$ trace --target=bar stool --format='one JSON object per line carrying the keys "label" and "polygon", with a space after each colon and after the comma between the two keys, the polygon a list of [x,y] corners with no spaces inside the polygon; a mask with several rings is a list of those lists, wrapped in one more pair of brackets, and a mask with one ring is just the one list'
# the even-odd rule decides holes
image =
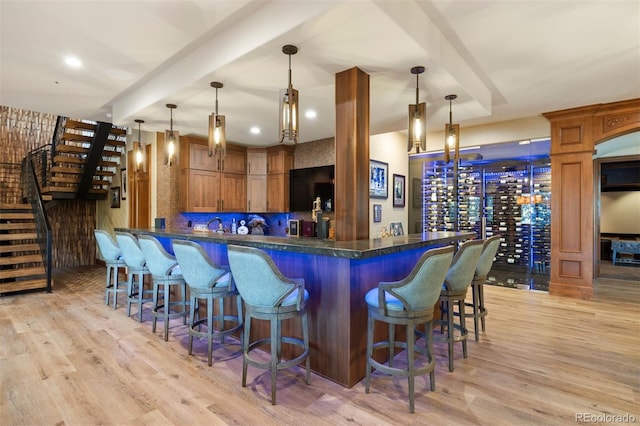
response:
{"label": "bar stool", "polygon": [[93,230],[99,250],[99,259],[105,262],[106,268],[105,304],[109,305],[109,300],[110,294],[113,294],[113,308],[117,309],[117,293],[127,293],[125,282],[119,282],[119,269],[123,267],[123,272],[126,265],[122,256],[122,252],[117,243],[110,234],[102,230]]}
{"label": "bar stool", "polygon": [[[276,405],[276,379],[277,371],[305,362],[306,371],[305,380],[306,384],[310,384],[309,340],[306,304],[309,294],[305,287],[304,280],[300,278],[288,278],[283,275],[270,257],[264,251],[254,248],[228,245],[228,255],[230,267],[239,292],[245,304],[245,316],[243,336],[243,363],[242,386],[246,388],[247,364],[271,371],[271,404]],[[270,337],[250,341],[251,318],[270,321]],[[282,336],[282,320],[300,318],[302,327],[302,339],[291,336]],[[259,361],[250,355],[251,351],[265,344],[270,345],[271,354],[269,362]],[[283,343],[300,348],[302,353],[284,362],[281,357]]]}
{"label": "bar stool", "polygon": [[[440,299],[441,320],[437,321],[441,326],[441,333],[446,325],[447,333],[443,340],[448,343],[449,372],[454,371],[454,342],[462,342],[463,357],[467,359],[467,343],[468,331],[466,327],[464,301],[474,275],[477,263],[483,248],[484,240],[470,240],[461,245],[448,270],[440,294]],[[454,312],[454,307],[457,303],[459,312]],[[459,323],[455,324],[454,318],[459,317]],[[459,330],[460,335],[456,335],[455,330]]]}
{"label": "bar stool", "polygon": [[[146,260],[146,264],[152,276],[153,286],[152,332],[156,333],[156,326],[158,317],[162,317],[164,324],[164,340],[168,341],[168,331],[170,318],[183,317],[183,324],[186,325],[186,320],[188,308],[186,284],[176,258],[167,252],[157,238],[147,235],[139,235],[138,241]],[[180,289],[182,299],[171,301],[170,289],[172,286]],[[172,307],[181,306],[181,311],[172,311]],[[160,286],[163,290],[162,303],[160,303]]]}
{"label": "bar stool", "polygon": [[146,260],[135,236],[128,232],[116,231],[116,239],[122,251],[122,255],[126,263],[128,276],[127,296],[127,316],[131,315],[131,305],[135,302],[138,306],[138,321],[142,323],[142,313],[144,303],[152,302],[152,289],[144,289],[144,277],[151,274],[146,264]]}
{"label": "bar stool", "polygon": [[[242,302],[235,287],[234,282],[227,268],[214,264],[207,254],[199,244],[191,241],[181,240],[172,240],[173,250],[186,282],[189,287],[190,297],[189,331],[188,354],[192,355],[193,337],[206,337],[208,344],[208,365],[212,366],[212,342],[214,338],[220,338],[220,342],[224,344],[224,338],[229,335],[240,330],[242,326]],[[237,315],[224,315],[224,299],[228,297],[235,297],[237,305]],[[200,299],[206,302],[207,315],[205,318],[200,318]],[[237,323],[234,327],[224,329],[225,321],[229,321]],[[218,315],[214,315],[214,302],[217,298],[219,305]],[[215,320],[219,322],[218,330],[213,329]],[[206,332],[200,331],[202,324],[206,324]]]}
{"label": "bar stool", "polygon": [[482,331],[485,332],[485,319],[487,312],[484,302],[484,284],[492,267],[497,251],[500,245],[500,235],[496,235],[485,240],[483,246],[482,252],[478,261],[475,271],[474,277],[471,284],[472,296],[472,303],[465,303],[465,306],[472,308],[473,312],[470,316],[474,319],[474,323],[475,341],[479,341],[479,333],[478,320],[480,319]]}
{"label": "bar stool", "polygon": [[[365,390],[369,394],[371,369],[373,368],[384,373],[408,378],[409,398],[409,412],[414,413],[414,388],[415,376],[429,373],[431,390],[435,390],[435,361],[432,342],[433,332],[432,324],[434,309],[440,295],[441,286],[453,257],[453,246],[430,249],[422,255],[408,276],[402,280],[394,282],[380,282],[377,288],[368,291],[365,297],[368,308],[367,337],[367,364]],[[374,343],[374,332],[375,320],[389,324],[388,339]],[[406,348],[407,368],[393,367],[393,359],[396,348]],[[424,348],[417,345],[415,341],[416,329],[417,325],[425,325],[425,334],[426,344]],[[374,350],[388,348],[388,365],[377,361],[373,357]],[[395,342],[395,325],[406,325],[406,342]],[[415,352],[425,356],[428,362],[420,367],[416,367]]]}

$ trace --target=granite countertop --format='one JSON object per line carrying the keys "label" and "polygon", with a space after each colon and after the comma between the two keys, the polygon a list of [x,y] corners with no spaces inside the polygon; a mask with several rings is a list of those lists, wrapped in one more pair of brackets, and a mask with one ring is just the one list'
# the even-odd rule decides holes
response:
{"label": "granite countertop", "polygon": [[152,235],[160,238],[181,239],[212,243],[240,245],[275,250],[296,252],[354,259],[364,259],[386,254],[395,253],[422,247],[446,245],[454,241],[471,239],[476,237],[475,232],[428,232],[421,234],[412,234],[401,236],[349,241],[338,241],[305,237],[298,238],[292,237],[279,237],[256,235],[243,235],[227,233],[218,233],[211,231],[204,232],[194,231],[190,228],[180,229],[131,228],[116,228],[116,231],[126,231],[131,233]]}

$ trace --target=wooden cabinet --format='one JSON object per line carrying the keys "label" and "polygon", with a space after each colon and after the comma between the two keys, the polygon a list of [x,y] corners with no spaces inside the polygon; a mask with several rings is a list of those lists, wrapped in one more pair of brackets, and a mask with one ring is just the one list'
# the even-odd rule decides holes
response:
{"label": "wooden cabinet", "polygon": [[285,212],[289,211],[289,197],[290,193],[289,184],[289,172],[293,167],[295,146],[287,145],[279,145],[267,149],[267,212]]}
{"label": "wooden cabinet", "polygon": [[267,173],[271,174],[288,173],[293,168],[294,162],[294,158],[295,146],[287,145],[281,145],[267,148]]}
{"label": "wooden cabinet", "polygon": [[228,211],[241,212],[246,211],[247,183],[246,178],[246,148],[227,144],[227,151],[225,156],[218,155],[208,156],[207,139],[196,137],[182,137],[181,142],[181,209],[188,212],[219,212]]}
{"label": "wooden cabinet", "polygon": [[248,148],[247,151],[247,212],[267,212],[267,152],[265,148]]}
{"label": "wooden cabinet", "polygon": [[220,172],[192,169],[183,169],[181,172],[181,204],[183,211],[194,212],[209,212],[218,211],[220,186]]}

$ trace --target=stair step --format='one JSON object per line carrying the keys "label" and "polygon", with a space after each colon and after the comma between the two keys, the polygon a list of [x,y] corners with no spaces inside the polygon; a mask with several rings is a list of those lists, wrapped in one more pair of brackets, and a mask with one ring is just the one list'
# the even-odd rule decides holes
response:
{"label": "stair step", "polygon": [[[46,273],[44,266],[37,266],[39,267],[6,269],[0,270],[0,279],[5,279],[25,277],[37,275],[42,275]],[[0,284],[2,286],[5,284]]]}
{"label": "stair step", "polygon": [[121,148],[126,146],[126,141],[124,141],[113,139],[108,139],[106,143],[107,146],[112,146]]}
{"label": "stair step", "polygon": [[[77,193],[77,187],[68,187],[50,186],[42,188],[42,192],[48,194],[57,192],[62,193]],[[106,189],[91,188],[87,191],[90,193],[97,194],[105,194],[108,192]]]}
{"label": "stair step", "polygon": [[[80,181],[80,177],[61,177],[55,176],[49,179],[50,182],[61,183],[78,184]],[[112,183],[108,180],[93,179],[92,185],[107,186]]]}
{"label": "stair step", "polygon": [[40,245],[35,243],[30,244],[18,244],[4,245],[0,245],[0,254],[9,253],[14,253],[35,252],[33,251],[40,252]]}
{"label": "stair step", "polygon": [[[9,212],[5,212],[1,211],[2,209],[0,208],[0,221],[3,220],[33,220],[34,216],[32,212],[17,213]],[[31,206],[29,206],[29,209],[31,209]]]}
{"label": "stair step", "polygon": [[89,148],[80,146],[65,144],[61,144],[56,147],[56,152],[66,153],[77,154],[88,154],[89,150]]}
{"label": "stair step", "polygon": [[[61,139],[67,142],[91,143],[93,139],[93,135],[84,135],[65,131]],[[56,151],[57,151],[59,147],[63,145],[59,145],[57,148],[56,146]],[[65,146],[69,146],[67,145],[65,144]]]}
{"label": "stair step", "polygon": [[6,257],[0,257],[0,266],[13,265],[23,264],[28,263],[42,263],[43,259],[41,254],[32,254],[34,255],[29,255]]}
{"label": "stair step", "polygon": [[76,120],[71,119],[67,119],[65,125],[65,129],[80,129],[84,130],[95,131],[96,129],[96,124],[92,123],[88,123]]}
{"label": "stair step", "polygon": [[0,231],[19,230],[35,230],[35,224],[32,220],[32,222],[22,222],[4,223],[0,223]]}
{"label": "stair step", "polygon": [[8,241],[29,240],[34,240],[38,237],[36,233],[14,233],[12,234],[0,234],[0,241]]}
{"label": "stair step", "polygon": [[31,204],[23,203],[18,204],[16,203],[0,203],[0,210],[30,210],[32,209]]}
{"label": "stair step", "polygon": [[56,173],[75,174],[82,174],[84,169],[83,167],[61,167],[55,166],[50,169],[51,173]]}
{"label": "stair step", "polygon": [[0,294],[28,290],[42,289],[47,287],[47,282],[46,278],[35,278],[35,279],[15,281],[12,282],[0,283]]}

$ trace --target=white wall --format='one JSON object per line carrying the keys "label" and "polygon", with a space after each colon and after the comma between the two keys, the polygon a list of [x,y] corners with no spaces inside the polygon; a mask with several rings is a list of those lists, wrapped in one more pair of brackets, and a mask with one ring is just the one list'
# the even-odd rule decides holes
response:
{"label": "white wall", "polygon": [[[375,199],[371,198],[369,202],[369,232],[370,238],[380,238],[381,234],[381,229],[384,227],[389,230],[391,222],[401,222],[406,235],[409,231],[408,224],[408,206],[406,202],[404,207],[393,207],[393,174],[405,176],[405,199],[408,200],[408,195],[406,189],[409,181],[408,170],[408,162],[407,143],[406,134],[397,132],[375,135],[370,136],[370,159],[388,163],[389,167],[388,172],[388,199]],[[377,223],[373,222],[373,204],[378,204],[382,205],[382,211],[381,222]]]}
{"label": "white wall", "polygon": [[640,234],[640,191],[623,191],[619,192],[601,192],[600,233]]}

